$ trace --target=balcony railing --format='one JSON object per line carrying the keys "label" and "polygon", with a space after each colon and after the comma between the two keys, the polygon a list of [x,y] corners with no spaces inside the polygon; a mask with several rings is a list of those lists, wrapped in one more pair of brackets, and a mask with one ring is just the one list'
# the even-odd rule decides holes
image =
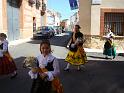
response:
{"label": "balcony railing", "polygon": [[41,5],[41,2],[38,0],[36,0],[36,7],[38,10]]}
{"label": "balcony railing", "polygon": [[35,4],[35,0],[29,0],[27,1],[31,4]]}
{"label": "balcony railing", "polygon": [[45,11],[46,11],[46,5],[43,1],[42,3],[42,10]]}

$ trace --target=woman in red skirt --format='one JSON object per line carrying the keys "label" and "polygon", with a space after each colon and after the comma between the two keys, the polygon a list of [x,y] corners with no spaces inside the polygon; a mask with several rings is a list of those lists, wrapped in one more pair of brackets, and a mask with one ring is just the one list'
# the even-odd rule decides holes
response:
{"label": "woman in red skirt", "polygon": [[17,75],[16,69],[17,71],[17,69],[13,59],[10,55],[8,51],[8,41],[5,39],[7,38],[6,34],[2,33],[0,33],[0,75],[6,75],[11,74],[11,77],[10,78],[12,79],[16,77]]}

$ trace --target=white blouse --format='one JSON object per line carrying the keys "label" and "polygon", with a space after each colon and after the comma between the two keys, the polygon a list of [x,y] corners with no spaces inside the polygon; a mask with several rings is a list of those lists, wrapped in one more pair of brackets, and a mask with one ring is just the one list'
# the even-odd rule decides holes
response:
{"label": "white blouse", "polygon": [[[52,81],[53,80],[55,76],[59,75],[60,71],[59,67],[59,63],[57,59],[57,58],[50,54],[49,55],[45,57],[41,54],[38,56],[37,57],[39,64],[40,69],[41,68],[45,68],[46,65],[47,67],[48,62],[52,62],[53,60],[53,66],[54,70],[52,71],[44,72],[48,75],[48,79],[47,77],[48,81]],[[34,76],[31,71],[29,71],[29,75],[32,76]],[[34,78],[38,78],[36,76]],[[34,77],[30,77],[32,78]]]}
{"label": "white blouse", "polygon": [[1,42],[0,45],[4,44],[3,45],[3,49],[0,49],[0,57],[3,57],[3,52],[6,52],[8,49],[8,42],[9,41],[5,40]]}
{"label": "white blouse", "polygon": [[111,32],[107,33],[106,37],[109,38],[112,36],[113,36],[115,35]]}

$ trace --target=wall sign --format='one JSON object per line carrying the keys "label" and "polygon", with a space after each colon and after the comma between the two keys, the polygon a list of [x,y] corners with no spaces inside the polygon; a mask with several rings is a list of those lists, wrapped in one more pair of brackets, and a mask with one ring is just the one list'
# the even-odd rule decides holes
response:
{"label": "wall sign", "polygon": [[102,2],[102,0],[92,0],[92,5],[100,5]]}
{"label": "wall sign", "polygon": [[78,9],[78,4],[77,0],[69,0],[69,2],[71,10]]}

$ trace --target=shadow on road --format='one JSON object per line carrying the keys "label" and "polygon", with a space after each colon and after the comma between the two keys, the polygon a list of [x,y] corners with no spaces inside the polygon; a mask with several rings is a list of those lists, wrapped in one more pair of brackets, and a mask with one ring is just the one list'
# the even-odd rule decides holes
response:
{"label": "shadow on road", "polygon": [[22,63],[25,58],[26,57],[21,57],[14,59],[17,66],[18,71],[17,69],[18,74],[17,77],[11,80],[9,75],[3,76],[0,77],[0,93],[30,93],[31,83],[32,82],[29,76],[28,77],[28,72],[29,70],[28,69],[24,69],[22,66]]}
{"label": "shadow on road", "polygon": [[[63,70],[67,63],[63,61],[65,60],[63,59],[57,59],[59,60],[60,70],[61,71],[60,78],[64,88],[64,93],[124,93],[124,73],[123,75],[124,69],[124,63],[123,61],[119,61],[99,60],[88,60],[88,63],[85,64],[85,70],[82,66],[81,70],[82,69],[81,71],[77,71],[77,67],[73,66],[70,67],[70,71],[68,72],[67,72]],[[30,93],[30,90],[32,81],[28,75],[28,69],[24,69],[22,66],[22,63],[25,58],[24,56],[14,59],[16,63],[18,70],[18,76],[14,79],[12,80],[7,76],[0,77],[0,93]]]}
{"label": "shadow on road", "polygon": [[[123,75],[124,67],[124,62],[122,61],[114,61],[96,60],[88,60],[88,63],[85,64],[85,71],[83,67],[81,71],[77,71],[77,67],[71,66],[70,71],[68,72],[63,71],[64,67],[66,66],[66,62],[64,62],[64,59],[59,59],[61,72],[60,78],[61,76],[62,83],[64,87],[64,93],[124,93],[124,73]],[[73,89],[72,87],[73,85]]]}
{"label": "shadow on road", "polygon": [[88,57],[100,59],[105,59],[107,58],[95,56],[86,56]]}

